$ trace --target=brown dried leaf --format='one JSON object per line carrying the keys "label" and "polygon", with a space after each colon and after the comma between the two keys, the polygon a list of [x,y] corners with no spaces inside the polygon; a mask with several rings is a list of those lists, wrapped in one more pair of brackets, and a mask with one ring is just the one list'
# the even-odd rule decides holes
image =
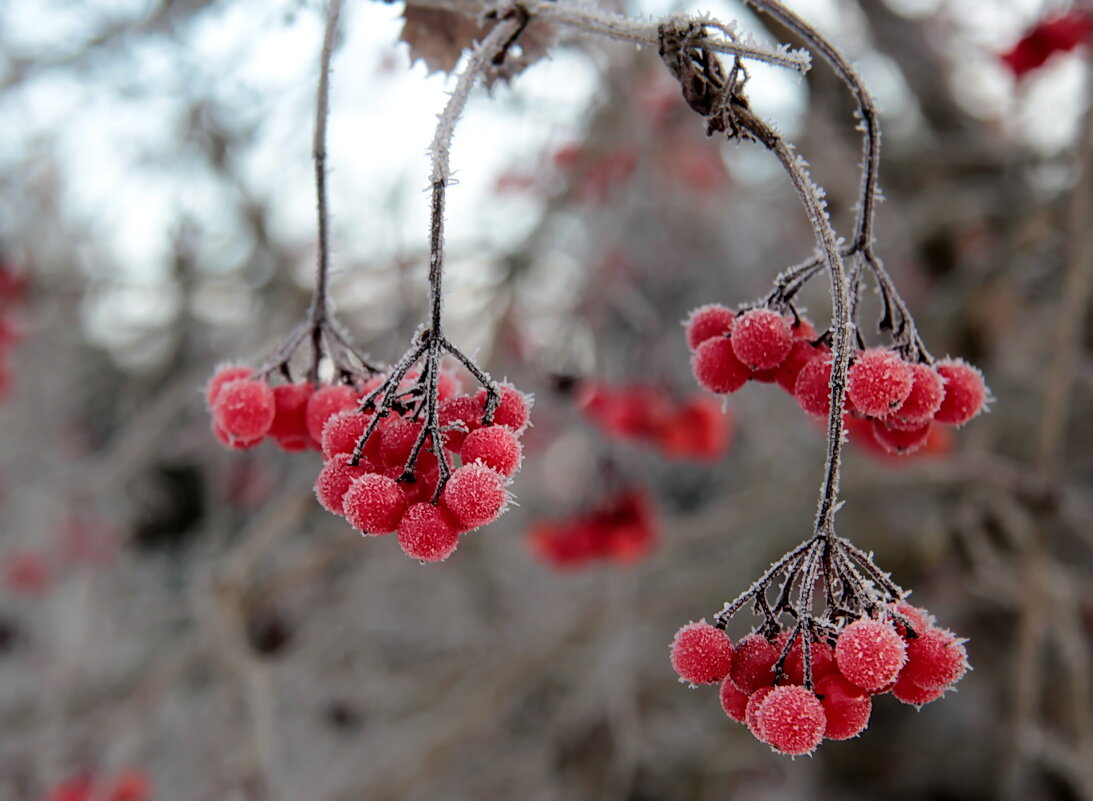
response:
{"label": "brown dried leaf", "polygon": [[405,20],[400,39],[409,45],[412,62],[420,59],[424,61],[430,73],[438,71],[451,72],[457,64],[464,50],[486,34],[487,30],[481,27],[471,18],[460,13],[444,9],[423,7],[407,3],[403,15]]}
{"label": "brown dried leaf", "polygon": [[[458,11],[427,6],[408,2],[403,14],[405,20],[400,39],[409,45],[411,61],[423,60],[430,73],[438,71],[451,73],[458,63],[463,51],[488,34],[494,22],[482,26],[471,17]],[[556,28],[546,23],[533,22],[520,35],[516,43],[519,50],[518,56],[512,51],[508,52],[502,64],[486,76],[486,85],[490,87],[497,78],[509,80],[528,66],[546,55],[556,40]]]}

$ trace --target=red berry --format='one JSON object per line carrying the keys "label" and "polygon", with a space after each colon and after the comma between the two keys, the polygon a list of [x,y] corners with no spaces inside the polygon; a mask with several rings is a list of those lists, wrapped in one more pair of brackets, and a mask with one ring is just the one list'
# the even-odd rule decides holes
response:
{"label": "red berry", "polygon": [[521,445],[511,430],[505,426],[493,425],[471,432],[466,438],[461,449],[460,454],[464,464],[479,462],[505,477],[512,476],[520,466],[522,455]]}
{"label": "red berry", "polygon": [[[402,467],[408,459],[419,436],[423,425],[408,418],[393,417],[388,419],[383,428],[380,450],[380,457],[385,465],[395,467]],[[428,439],[419,454],[423,454],[428,443]]]}
{"label": "red berry", "polygon": [[803,317],[799,317],[795,323],[791,327],[792,334],[795,340],[800,340],[813,341],[817,339],[817,331],[811,322],[807,319]]}
{"label": "red berry", "polygon": [[[321,441],[323,454],[326,459],[330,459],[339,454],[351,454],[370,423],[371,415],[355,411],[345,411],[330,417],[324,426]],[[380,460],[382,434],[378,426],[370,435],[361,455],[378,464]]]}
{"label": "red berry", "polygon": [[689,348],[693,351],[698,348],[701,344],[711,338],[728,334],[732,330],[735,313],[721,304],[707,304],[693,310],[685,322],[686,335]]}
{"label": "red berry", "polygon": [[225,384],[235,380],[248,378],[253,374],[253,370],[244,366],[230,365],[222,365],[217,367],[214,373],[206,387],[205,394],[206,407],[211,411],[215,403],[221,389]]}
{"label": "red berry", "polygon": [[345,517],[354,528],[365,534],[376,535],[387,534],[397,529],[400,521],[409,504],[407,497],[395,480],[387,476],[374,473],[368,473],[353,480],[342,499]]}
{"label": "red berry", "polygon": [[315,391],[308,400],[305,415],[308,432],[315,442],[321,443],[323,428],[331,417],[341,412],[357,408],[359,401],[356,391],[347,385],[333,385],[322,387]]}
{"label": "red berry", "polygon": [[928,611],[922,608],[915,607],[906,601],[904,600],[888,605],[893,614],[892,623],[898,634],[906,640],[909,639],[906,627],[894,615],[899,615],[907,620],[916,635],[920,635],[933,626],[934,618]]}
{"label": "red berry", "polygon": [[762,733],[759,723],[757,713],[762,704],[774,689],[773,686],[765,686],[760,688],[749,696],[745,709],[745,724],[754,737],[761,742],[766,742]]}
{"label": "red berry", "polygon": [[731,340],[733,350],[740,362],[755,370],[771,369],[781,364],[789,354],[793,343],[793,336],[789,325],[783,316],[773,310],[760,308],[749,310],[738,316],[733,325]]}
{"label": "red berry", "polygon": [[747,706],[750,697],[739,690],[730,678],[726,677],[721,683],[719,694],[722,708],[729,717],[738,722],[745,723]]}
{"label": "red berry", "polygon": [[223,384],[217,393],[213,409],[213,418],[217,426],[232,440],[250,440],[265,436],[273,422],[275,414],[275,404],[273,392],[269,385],[261,381],[249,379],[237,379]]}
{"label": "red berry", "polygon": [[275,417],[267,435],[275,440],[282,449],[291,452],[303,451],[310,447],[312,441],[307,429],[305,413],[307,402],[312,392],[312,386],[306,384],[285,384],[274,387]]}
{"label": "red berry", "polygon": [[710,684],[719,682],[727,676],[733,663],[733,646],[727,634],[722,630],[702,620],[685,625],[678,630],[671,646],[670,658],[673,667],[682,680],[695,684]]}
{"label": "red berry", "polygon": [[[497,385],[501,396],[499,404],[494,413],[492,424],[506,426],[514,431],[519,436],[528,426],[531,404],[531,398],[523,394],[512,385],[507,383],[502,383]],[[478,424],[482,423],[481,416],[485,408],[487,397],[486,389],[482,389],[475,395],[479,411]]]}
{"label": "red berry", "polygon": [[733,350],[731,340],[723,337],[714,337],[702,343],[695,351],[692,357],[692,370],[697,381],[704,388],[719,395],[734,392],[742,387],[750,376],[750,369],[738,359]]}
{"label": "red berry", "polygon": [[987,391],[982,375],[977,369],[959,359],[948,359],[937,363],[936,371],[945,379],[945,396],[934,418],[938,422],[951,425],[962,425],[978,415],[983,409],[986,401]]}
{"label": "red berry", "polygon": [[929,365],[918,363],[907,365],[912,375],[912,387],[910,393],[900,406],[889,415],[889,425],[894,428],[915,429],[932,420],[939,409],[945,395],[945,387],[941,375]]}
{"label": "red berry", "polygon": [[765,371],[771,374],[771,380],[775,382],[787,392],[793,394],[795,389],[797,377],[806,364],[817,358],[830,358],[830,349],[825,346],[814,346],[809,339],[796,339],[787,357],[778,367],[771,371]]}
{"label": "red berry", "polygon": [[909,366],[894,352],[879,347],[864,351],[850,368],[847,379],[847,395],[854,408],[867,416],[878,418],[885,418],[906,400],[912,389],[913,377]]}
{"label": "red berry", "polygon": [[666,455],[673,458],[712,461],[722,457],[731,445],[734,423],[732,413],[715,399],[704,395],[689,399],[677,408],[673,417],[663,423],[655,433],[655,442]]}
{"label": "red berry", "polygon": [[832,370],[832,362],[829,356],[823,355],[814,358],[805,363],[799,371],[794,386],[793,393],[798,403],[806,413],[819,417],[826,417],[830,409],[830,385]]}
{"label": "red berry", "polygon": [[906,646],[903,640],[891,625],[877,620],[863,618],[848,625],[839,633],[835,648],[835,656],[838,669],[844,676],[859,687],[872,692],[880,691],[896,679],[906,660]]}
{"label": "red berry", "polygon": [[237,439],[232,437],[219,426],[214,419],[211,424],[211,428],[217,440],[225,447],[235,450],[248,450],[257,446],[263,441],[265,435],[247,439]]}
{"label": "red berry", "polygon": [[933,424],[930,420],[913,430],[903,430],[891,427],[885,420],[873,419],[871,431],[873,437],[883,448],[888,453],[899,455],[905,455],[913,453],[924,447],[929,439]]}
{"label": "red berry", "polygon": [[742,692],[750,695],[762,687],[773,685],[774,678],[772,669],[779,656],[779,652],[771,642],[759,634],[753,633],[746,636],[737,644],[730,674],[731,679]]}
{"label": "red berry", "polygon": [[316,496],[321,505],[330,512],[339,516],[344,514],[344,498],[353,481],[362,476],[376,471],[376,467],[363,459],[357,466],[350,465],[350,454],[339,454],[326,462],[317,477],[315,487]]}
{"label": "red berry", "polygon": [[[480,402],[475,398],[464,395],[457,395],[441,402],[438,407],[438,421],[443,435],[446,449],[458,451],[462,445],[469,432],[481,427],[482,407]],[[459,430],[460,426],[467,430]],[[449,430],[452,425],[456,427]]]}
{"label": "red berry", "polygon": [[463,390],[463,386],[458,376],[449,369],[442,369],[438,375],[438,400],[442,402],[459,395]]}
{"label": "red berry", "polygon": [[[813,640],[810,644],[811,671],[813,684],[836,670],[833,648],[825,642]],[[783,667],[783,673],[789,683],[800,685],[804,684],[803,648],[801,642],[801,637],[799,633],[791,647]]]}
{"label": "red berry", "polygon": [[937,700],[947,691],[946,687],[931,689],[923,688],[901,676],[891,688],[892,695],[902,703],[919,707]]}
{"label": "red berry", "polygon": [[442,492],[443,501],[463,530],[470,530],[490,523],[497,519],[505,508],[508,498],[502,477],[492,470],[480,464],[469,464],[459,468],[452,473]]}
{"label": "red berry", "polygon": [[872,702],[868,692],[853,684],[840,674],[835,672],[819,680],[815,685],[815,689],[825,713],[826,719],[825,737],[834,740],[846,740],[857,736],[866,728],[871,714]]}
{"label": "red berry", "polygon": [[950,631],[939,628],[930,628],[918,633],[918,637],[907,641],[907,662],[900,674],[900,679],[904,679],[924,689],[938,689],[950,687],[962,678],[968,667],[966,650],[962,642]]}
{"label": "red berry", "polygon": [[820,701],[812,691],[797,685],[784,685],[773,688],[755,711],[756,722],[765,742],[780,752],[790,755],[801,755],[811,753],[822,740],[827,723],[824,709]]}
{"label": "red berry", "polygon": [[141,772],[134,770],[127,770],[117,775],[113,781],[111,791],[106,797],[106,801],[148,801],[151,797],[151,785],[147,777]]}
{"label": "red berry", "polygon": [[459,534],[458,524],[447,511],[440,507],[424,502],[411,505],[406,511],[398,527],[398,540],[402,549],[407,555],[424,562],[444,561],[458,546]]}

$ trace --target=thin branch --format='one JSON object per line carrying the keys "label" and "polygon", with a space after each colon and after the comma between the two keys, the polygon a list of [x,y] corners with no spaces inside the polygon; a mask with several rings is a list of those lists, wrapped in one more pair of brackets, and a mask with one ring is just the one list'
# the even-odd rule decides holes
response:
{"label": "thin branch", "polygon": [[[584,32],[634,44],[657,45],[659,41],[659,30],[662,23],[632,19],[588,6],[574,3],[545,0],[527,9],[535,17],[564,25]],[[811,63],[810,55],[804,50],[790,50],[785,47],[772,48],[753,41],[729,41],[705,37],[694,39],[695,46],[710,51],[722,53],[791,69],[803,74],[809,70]],[[728,34],[731,28],[715,20],[701,17],[689,18],[678,16],[676,20],[687,19],[701,25],[714,27]]]}

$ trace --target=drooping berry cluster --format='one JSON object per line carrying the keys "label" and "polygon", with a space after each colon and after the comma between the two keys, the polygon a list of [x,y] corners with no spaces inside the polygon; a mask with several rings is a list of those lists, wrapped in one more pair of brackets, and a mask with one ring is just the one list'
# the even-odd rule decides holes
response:
{"label": "drooping berry cluster", "polygon": [[652,499],[643,489],[630,488],[604,498],[595,507],[568,519],[534,524],[529,531],[529,543],[534,553],[542,560],[559,569],[570,569],[583,567],[599,562],[631,564],[645,557],[655,545],[659,537]]}
{"label": "drooping berry cluster", "polygon": [[322,442],[325,464],[316,481],[316,495],[325,509],[345,517],[353,527],[365,535],[382,535],[397,531],[400,546],[410,556],[425,562],[444,561],[457,547],[460,535],[495,521],[506,509],[510,499],[507,485],[523,459],[520,436],[528,426],[530,401],[511,385],[501,385],[501,399],[490,424],[486,422],[487,396],[485,389],[474,395],[461,394],[453,383],[448,393],[441,393],[439,411],[445,463],[453,466],[457,457],[462,463],[444,479],[437,448],[429,434],[422,435],[424,424],[412,411],[376,417],[378,413],[350,408],[332,413],[323,428]]}
{"label": "drooping berry cluster", "polygon": [[[511,385],[500,385],[495,408],[491,409],[489,388],[467,395],[455,373],[440,370],[436,381],[437,427],[444,448],[438,449],[426,428],[427,380],[414,372],[393,382],[377,375],[358,388],[350,384],[316,386],[306,382],[271,386],[244,366],[219,367],[205,390],[215,436],[226,446],[237,449],[254,447],[268,437],[285,451],[320,450],[325,461],[314,486],[319,503],[366,535],[382,535],[397,531],[399,543],[407,554],[422,561],[442,561],[454,551],[460,534],[493,522],[509,503],[508,483],[523,459],[520,438],[529,421],[530,400]],[[376,403],[381,391],[393,383],[396,388]],[[457,457],[462,465],[451,471]]]}
{"label": "drooping berry cluster", "polygon": [[578,400],[585,415],[612,437],[645,443],[656,448],[667,457],[680,460],[715,461],[726,453],[731,443],[733,419],[714,399],[698,396],[678,400],[660,388],[646,385],[613,386],[600,382],[587,382],[579,389]]}
{"label": "drooping berry cluster", "polygon": [[142,771],[131,769],[120,772],[112,777],[105,777],[83,774],[66,779],[57,784],[49,790],[46,796],[48,801],[149,801],[153,796],[151,783],[147,775]]}
{"label": "drooping berry cluster", "polygon": [[733,644],[724,629],[702,621],[681,627],[671,646],[671,662],[681,680],[692,685],[720,683],[720,702],[727,716],[747,727],[751,734],[777,751],[789,755],[811,754],[824,739],[845,740],[858,736],[868,725],[874,696],[890,693],[900,702],[918,707],[938,699],[961,679],[968,668],[964,641],[934,624],[934,619],[924,610],[902,601],[890,604],[876,618],[862,617],[803,647],[799,631],[752,632]]}
{"label": "drooping berry cluster", "polygon": [[[825,336],[818,337],[813,326],[801,316],[784,315],[770,308],[753,308],[737,314],[722,305],[712,304],[694,310],[686,323],[687,340],[692,352],[692,370],[699,384],[715,394],[730,394],[751,380],[777,384],[793,395],[803,410],[817,418],[826,418],[830,408],[832,356]],[[847,378],[845,413],[867,425],[848,426],[852,434],[867,435],[891,454],[910,454],[922,448],[929,441],[935,423],[954,426],[963,425],[984,410],[989,396],[980,371],[958,359],[909,362],[896,351],[883,348],[868,348],[854,352]]]}

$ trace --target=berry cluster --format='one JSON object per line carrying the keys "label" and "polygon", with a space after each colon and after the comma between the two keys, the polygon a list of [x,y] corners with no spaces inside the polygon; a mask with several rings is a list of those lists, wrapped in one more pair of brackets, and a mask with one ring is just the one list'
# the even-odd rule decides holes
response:
{"label": "berry cluster", "polygon": [[121,772],[109,779],[105,779],[85,774],[72,777],[61,782],[52,788],[46,796],[48,801],[149,801],[152,797],[151,783],[143,772],[131,769]]}
{"label": "berry cluster", "polygon": [[652,500],[645,491],[631,488],[607,497],[594,507],[569,519],[535,524],[529,531],[529,542],[534,553],[545,562],[559,569],[579,568],[598,562],[631,564],[645,557],[656,544],[658,533]]}
{"label": "berry cluster", "polygon": [[[426,562],[445,560],[455,549],[460,534],[495,521],[509,505],[508,483],[522,461],[521,435],[529,423],[530,399],[508,384],[501,385],[492,409],[488,387],[472,395],[463,392],[460,380],[451,371],[439,370],[436,385],[438,449],[427,426],[422,375],[412,373],[395,382],[377,375],[358,388],[348,384],[316,386],[306,382],[271,386],[246,367],[228,366],[217,369],[205,393],[217,438],[230,448],[250,448],[269,437],[284,451],[320,450],[325,461],[314,486],[320,505],[345,519],[364,535],[382,535],[397,531],[399,544],[408,555]],[[462,465],[451,470],[457,456]]]}
{"label": "berry cluster", "polygon": [[[770,308],[752,308],[737,314],[722,305],[712,304],[695,309],[685,324],[688,344],[692,351],[692,370],[699,384],[713,393],[726,394],[737,391],[750,380],[777,384],[793,395],[803,410],[816,417],[826,418],[830,408],[832,357],[826,336],[818,337],[813,325],[798,315],[786,316]],[[905,360],[896,351],[883,348],[865,348],[854,352],[847,378],[845,410],[848,416],[866,423],[847,427],[870,437],[889,453],[902,455],[916,452],[928,443],[935,424],[961,426],[984,410],[989,394],[979,370],[956,358],[934,362]]]}
{"label": "berry cluster", "polygon": [[0,400],[9,394],[11,386],[11,373],[9,361],[10,351],[22,340],[22,331],[10,312],[24,302],[26,293],[25,277],[3,261],[0,261]]}
{"label": "berry cluster", "polygon": [[598,382],[587,382],[580,387],[578,401],[585,415],[612,437],[646,443],[656,448],[669,458],[682,460],[715,461],[726,453],[731,443],[733,419],[714,399],[701,396],[678,400],[660,388],[646,385],[612,386]]}
{"label": "berry cluster", "polygon": [[671,646],[671,663],[682,680],[692,685],[720,683],[720,702],[727,716],[747,726],[751,734],[777,751],[789,755],[811,754],[823,739],[844,740],[858,736],[868,725],[874,696],[890,693],[903,703],[919,707],[940,698],[960,680],[968,668],[964,642],[948,630],[934,626],[934,619],[924,610],[902,601],[889,604],[877,618],[862,617],[821,639],[803,644],[798,630],[780,631],[770,637],[753,631],[734,644],[723,629],[703,621],[682,626]]}

